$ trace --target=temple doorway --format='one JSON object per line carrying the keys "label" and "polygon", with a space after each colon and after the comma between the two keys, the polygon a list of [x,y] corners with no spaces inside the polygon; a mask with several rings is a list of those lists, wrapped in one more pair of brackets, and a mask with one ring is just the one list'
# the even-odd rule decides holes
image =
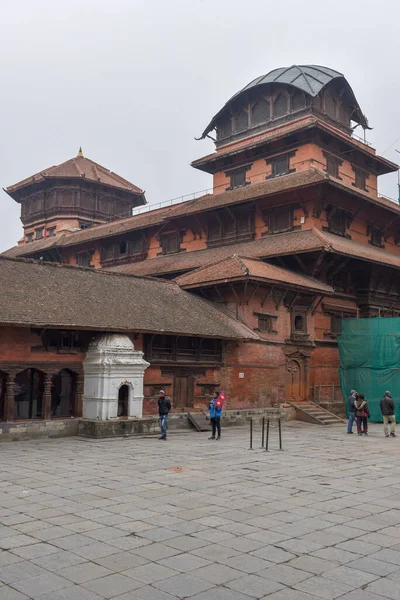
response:
{"label": "temple doorway", "polygon": [[44,376],[42,372],[33,368],[29,368],[16,375],[14,391],[14,419],[32,419],[41,418],[42,414],[43,388],[43,382]]}
{"label": "temple doorway", "polygon": [[287,400],[298,400],[302,399],[302,368],[300,364],[297,360],[290,360],[287,365]]}
{"label": "temple doorway", "polygon": [[119,388],[118,395],[118,417],[129,417],[129,399],[130,387],[125,384]]}
{"label": "temple doorway", "polygon": [[189,375],[175,375],[174,382],[174,407],[178,408],[193,407],[194,381],[193,376]]}

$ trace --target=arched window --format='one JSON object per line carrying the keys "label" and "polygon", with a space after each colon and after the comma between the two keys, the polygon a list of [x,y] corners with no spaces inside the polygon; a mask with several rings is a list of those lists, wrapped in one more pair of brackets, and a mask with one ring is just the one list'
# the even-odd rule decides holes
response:
{"label": "arched window", "polygon": [[51,417],[69,417],[74,416],[75,410],[76,373],[67,369],[64,369],[52,377],[51,396]]}
{"label": "arched window", "polygon": [[237,132],[246,130],[248,127],[248,114],[246,110],[242,109],[236,116],[235,122],[236,124],[236,130]]}
{"label": "arched window", "polygon": [[306,103],[305,97],[303,93],[301,91],[297,90],[296,90],[292,96],[291,101],[291,111],[294,112],[300,110],[305,107]]}
{"label": "arched window", "polygon": [[118,417],[129,417],[129,397],[130,389],[128,385],[124,384],[119,388],[118,395]]}
{"label": "arched window", "polygon": [[43,386],[43,373],[33,368],[29,368],[17,374],[14,389],[14,419],[31,419],[40,418],[42,414]]}
{"label": "arched window", "polygon": [[283,116],[287,114],[288,112],[288,99],[287,95],[282,93],[275,99],[274,106],[274,113],[273,118],[275,119]]}
{"label": "arched window", "polygon": [[122,242],[121,240],[119,251],[121,255],[125,255],[127,251],[127,244],[125,240],[123,240]]}
{"label": "arched window", "polygon": [[270,106],[269,102],[265,99],[259,99],[253,107],[251,117],[253,125],[269,121],[270,117]]}

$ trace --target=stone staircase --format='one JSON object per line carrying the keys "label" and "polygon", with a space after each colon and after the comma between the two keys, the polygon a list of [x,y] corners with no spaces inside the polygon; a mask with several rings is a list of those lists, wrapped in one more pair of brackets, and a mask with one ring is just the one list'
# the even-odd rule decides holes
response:
{"label": "stone staircase", "polygon": [[288,403],[296,409],[296,419],[299,420],[310,423],[322,425],[342,425],[345,423],[344,419],[314,403],[310,402],[290,402]]}
{"label": "stone staircase", "polygon": [[195,430],[199,432],[206,431],[211,431],[211,425],[210,420],[206,417],[204,413],[191,413],[187,413],[189,423]]}

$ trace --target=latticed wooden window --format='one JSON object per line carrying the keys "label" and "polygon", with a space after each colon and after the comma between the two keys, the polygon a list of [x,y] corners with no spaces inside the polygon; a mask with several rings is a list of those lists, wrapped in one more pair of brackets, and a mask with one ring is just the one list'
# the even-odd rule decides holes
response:
{"label": "latticed wooden window", "polygon": [[258,330],[263,333],[272,333],[273,331],[273,325],[274,317],[267,315],[263,315],[259,314],[258,317]]}
{"label": "latticed wooden window", "polygon": [[236,121],[236,131],[242,131],[248,128],[248,114],[246,110],[242,109],[236,116],[235,123]]}
{"label": "latticed wooden window", "polygon": [[288,112],[288,96],[285,94],[280,94],[276,99],[274,103],[274,119],[281,117],[287,114]]}
{"label": "latticed wooden window", "polygon": [[299,110],[305,107],[306,103],[305,97],[303,93],[299,91],[295,91],[291,99],[291,108],[292,112],[295,111]]}
{"label": "latticed wooden window", "polygon": [[47,228],[47,231],[48,237],[54,237],[56,234],[56,227],[50,227],[52,228]]}
{"label": "latticed wooden window", "polygon": [[286,154],[275,158],[275,159],[271,160],[272,172],[272,176],[274,177],[278,176],[283,175],[289,172],[290,166],[290,162],[289,155]]}
{"label": "latticed wooden window", "polygon": [[245,168],[241,169],[231,172],[229,176],[230,178],[230,188],[232,189],[238,187],[244,186],[250,182],[246,182],[246,175],[247,169]]}
{"label": "latticed wooden window", "polygon": [[81,252],[77,254],[77,264],[82,267],[91,267],[91,259],[92,253],[87,251],[88,252]]}
{"label": "latticed wooden window", "polygon": [[180,238],[178,232],[173,232],[175,233],[166,234],[162,236],[161,241],[162,250],[163,254],[177,253],[180,249]]}
{"label": "latticed wooden window", "polygon": [[335,157],[329,156],[328,155],[326,159],[326,163],[327,173],[331,176],[337,178],[339,177],[339,165],[338,161]]}
{"label": "latticed wooden window", "polygon": [[228,116],[220,122],[217,127],[217,134],[219,139],[227,137],[231,135],[232,133],[232,120],[230,116]]}
{"label": "latticed wooden window", "polygon": [[33,240],[33,234],[34,236],[33,232],[26,234],[26,242],[32,242]]}
{"label": "latticed wooden window", "polygon": [[269,231],[272,233],[278,233],[287,231],[292,229],[293,223],[293,213],[291,208],[283,208],[275,211],[270,215],[269,224]]}
{"label": "latticed wooden window", "polygon": [[44,227],[39,228],[35,229],[35,239],[38,240],[43,238]]}
{"label": "latticed wooden window", "polygon": [[371,244],[380,247],[384,246],[383,245],[382,241],[383,237],[383,231],[375,227],[371,227],[371,235],[370,242]]}
{"label": "latticed wooden window", "polygon": [[358,189],[366,190],[366,173],[362,171],[359,170],[355,170],[355,187],[360,188]]}
{"label": "latticed wooden window", "polygon": [[328,229],[329,231],[338,235],[345,236],[346,234],[347,227],[349,215],[346,211],[342,210],[335,210],[334,208],[328,216]]}
{"label": "latticed wooden window", "polygon": [[264,99],[260,99],[252,108],[252,123],[253,125],[269,121],[270,117],[270,105],[268,101]]}

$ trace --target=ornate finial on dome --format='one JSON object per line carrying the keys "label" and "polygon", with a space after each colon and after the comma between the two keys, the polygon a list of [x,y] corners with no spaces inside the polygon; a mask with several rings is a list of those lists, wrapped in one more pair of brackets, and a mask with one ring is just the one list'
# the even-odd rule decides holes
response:
{"label": "ornate finial on dome", "polygon": [[82,147],[80,146],[77,156],[78,157],[83,157]]}

